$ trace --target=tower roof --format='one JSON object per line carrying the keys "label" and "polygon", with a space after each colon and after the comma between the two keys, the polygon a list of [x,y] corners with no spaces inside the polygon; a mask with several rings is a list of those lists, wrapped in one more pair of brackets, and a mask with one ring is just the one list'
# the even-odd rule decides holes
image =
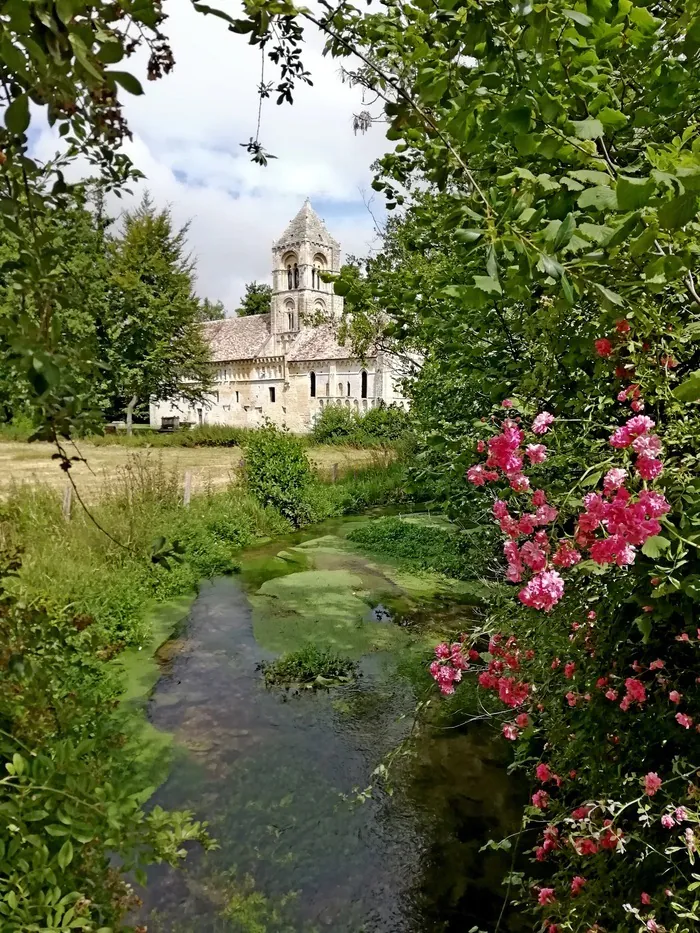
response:
{"label": "tower roof", "polygon": [[284,232],[277,242],[279,246],[306,240],[338,247],[338,243],[329,233],[323,221],[314,210],[308,197],[307,197],[302,207],[288,225]]}

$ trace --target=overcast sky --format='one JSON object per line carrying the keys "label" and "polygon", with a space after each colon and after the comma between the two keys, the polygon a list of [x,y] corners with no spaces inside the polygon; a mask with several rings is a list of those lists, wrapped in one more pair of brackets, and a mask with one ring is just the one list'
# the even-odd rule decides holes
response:
{"label": "overcast sky", "polygon": [[[311,36],[303,57],[313,77],[314,87],[299,85],[293,106],[275,104],[274,98],[264,103],[261,139],[266,149],[277,156],[265,168],[255,165],[240,144],[255,134],[258,100],[255,90],[260,78],[260,53],[242,37],[229,33],[223,20],[194,12],[189,0],[171,0],[164,6],[169,14],[165,27],[177,62],[173,73],[156,82],[143,82],[146,94],[140,98],[123,94],[134,141],[128,147],[131,157],[148,178],[142,187],[148,187],[158,205],[170,204],[176,222],[191,221],[189,242],[197,258],[199,295],[222,300],[231,315],[249,280],[269,281],[271,269],[270,247],[308,196],[345,253],[366,254],[374,239],[373,223],[361,196],[372,196],[370,163],[388,148],[381,123],[366,134],[353,135],[352,114],[362,109],[360,88],[350,89],[340,81],[338,63],[320,56],[321,41]],[[48,158],[56,144],[47,132],[37,141],[37,151]],[[230,10],[227,0],[211,3]],[[129,66],[143,79],[141,71],[133,61]],[[381,197],[375,198],[374,207],[381,213]],[[272,67],[266,65],[269,80],[273,79]]]}

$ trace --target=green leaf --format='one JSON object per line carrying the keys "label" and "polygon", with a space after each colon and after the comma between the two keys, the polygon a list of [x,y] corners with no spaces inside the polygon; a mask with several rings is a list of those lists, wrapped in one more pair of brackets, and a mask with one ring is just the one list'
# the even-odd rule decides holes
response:
{"label": "green leaf", "polygon": [[661,556],[662,552],[672,545],[670,540],[660,535],[654,535],[646,540],[641,549],[643,554],[650,558],[655,559]]}
{"label": "green leaf", "polygon": [[635,210],[646,205],[657,188],[652,178],[635,178],[620,176],[617,183],[616,190],[619,209],[624,211],[631,210]]}
{"label": "green leaf", "polygon": [[563,9],[562,11],[563,15],[580,25],[586,27],[592,25],[593,19],[588,15],[578,11],[570,9]]}
{"label": "green leaf", "polygon": [[518,107],[507,111],[502,116],[502,122],[513,129],[518,133],[525,133],[531,128],[531,110],[527,107]]}
{"label": "green leaf", "polygon": [[486,267],[487,275],[498,282],[499,278],[498,273],[498,268],[494,246],[491,246],[488,252]]}
{"label": "green leaf", "polygon": [[13,762],[14,770],[16,775],[20,776],[24,773],[26,763],[24,758],[18,753],[13,753]]}
{"label": "green leaf", "polygon": [[613,210],[617,210],[617,199],[615,190],[606,186],[598,186],[587,189],[580,194],[577,200],[578,206],[583,209],[588,208],[592,208],[603,211]]}
{"label": "green leaf", "polygon": [[643,614],[645,615],[639,616],[634,620],[642,636],[642,640],[644,644],[648,643],[652,630],[652,622],[650,614]]}
{"label": "green leaf", "polygon": [[475,275],[473,277],[475,286],[479,289],[487,293],[502,295],[502,290],[498,281],[489,276],[483,276]]}
{"label": "green leaf", "polygon": [[77,32],[71,31],[68,36],[69,41],[73,49],[76,58],[85,71],[101,83],[104,78],[91,59],[87,48],[84,42]]}
{"label": "green leaf", "polygon": [[66,840],[60,850],[57,857],[58,863],[61,868],[65,870],[72,860],[73,858],[73,847],[70,840]]}
{"label": "green leaf", "polygon": [[57,15],[62,22],[67,25],[72,19],[76,11],[76,5],[73,0],[56,0],[55,6]]}
{"label": "green leaf", "polygon": [[30,120],[28,95],[24,93],[14,99],[5,112],[5,125],[10,132],[16,135],[21,135],[27,130]]}
{"label": "green leaf", "polygon": [[574,304],[574,293],[570,281],[564,272],[560,279],[563,295],[566,302],[572,308]]}
{"label": "green leaf", "polygon": [[484,232],[483,230],[459,228],[454,231],[455,238],[464,243],[473,243],[478,241],[483,236]]}
{"label": "green leaf", "polygon": [[614,131],[626,126],[629,118],[620,111],[609,107],[604,107],[597,113],[597,117],[606,129],[610,129]]}
{"label": "green leaf", "polygon": [[598,283],[594,283],[596,288],[603,297],[606,302],[613,305],[622,306],[624,302],[623,298],[615,292]]}
{"label": "green leaf", "polygon": [[696,217],[698,210],[697,197],[694,193],[686,192],[665,203],[659,208],[658,213],[659,224],[662,228],[671,230],[680,228],[691,221]]}
{"label": "green leaf", "polygon": [[683,402],[694,402],[700,399],[700,370],[697,370],[692,373],[681,383],[673,390],[674,397]]}
{"label": "green leaf", "polygon": [[629,238],[635,231],[641,219],[641,212],[635,211],[615,229],[612,235],[605,245],[611,248],[620,244]]}
{"label": "green leaf", "polygon": [[124,56],[124,51],[121,43],[114,41],[109,41],[104,43],[100,46],[99,55],[100,60],[105,64],[113,64],[119,62]]}
{"label": "green leaf", "polygon": [[573,170],[568,173],[569,176],[581,182],[599,185],[605,185],[610,186],[614,180],[609,173],[597,170],[583,169],[581,170]]}
{"label": "green leaf", "polygon": [[123,87],[129,93],[133,95],[140,95],[144,93],[141,84],[135,76],[127,72],[115,71],[108,71],[105,76],[111,78]]}
{"label": "green leaf", "polygon": [[591,118],[581,121],[571,121],[576,136],[580,139],[588,140],[600,138],[604,136],[604,128],[602,122],[598,119]]}
{"label": "green leaf", "polygon": [[558,230],[553,243],[553,249],[555,252],[568,244],[572,237],[576,228],[576,222],[573,214],[570,212],[565,218]]}
{"label": "green leaf", "polygon": [[554,259],[546,254],[542,253],[537,266],[547,275],[555,279],[559,279],[564,272],[563,266]]}
{"label": "green leaf", "polygon": [[648,251],[654,245],[658,232],[655,227],[649,227],[632,242],[630,249],[630,256],[637,257]]}

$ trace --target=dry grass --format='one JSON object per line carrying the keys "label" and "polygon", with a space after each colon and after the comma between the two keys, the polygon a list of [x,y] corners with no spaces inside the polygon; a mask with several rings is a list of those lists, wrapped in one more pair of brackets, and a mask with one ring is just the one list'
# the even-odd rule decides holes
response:
{"label": "dry grass", "polygon": [[[239,448],[160,448],[149,451],[147,447],[136,449],[114,445],[96,446],[81,442],[73,453],[78,453],[86,459],[87,463],[76,462],[72,469],[75,482],[85,499],[94,500],[105,486],[112,482],[120,469],[126,466],[135,453],[160,461],[167,471],[192,472],[192,493],[219,488],[236,479],[237,470],[244,454]],[[52,459],[55,449],[52,445],[45,443],[0,442],[0,496],[6,494],[12,484],[39,483],[62,489],[66,483],[66,478],[57,461]],[[343,476],[353,469],[377,463],[386,463],[385,456],[377,450],[334,447],[313,447],[307,450],[312,463],[321,474],[330,475],[334,463],[339,463],[338,474]]]}

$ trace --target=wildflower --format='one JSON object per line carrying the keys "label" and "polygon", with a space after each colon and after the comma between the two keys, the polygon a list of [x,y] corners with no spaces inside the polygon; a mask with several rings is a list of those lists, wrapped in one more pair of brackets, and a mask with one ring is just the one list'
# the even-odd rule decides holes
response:
{"label": "wildflower", "polygon": [[658,477],[663,471],[663,463],[661,460],[642,454],[636,458],[635,467],[642,479],[650,481]]}
{"label": "wildflower", "polygon": [[520,557],[534,573],[538,573],[544,570],[547,562],[547,558],[545,552],[532,541],[528,541],[520,548]]}
{"label": "wildflower", "polygon": [[526,455],[532,464],[539,464],[543,462],[547,459],[547,448],[542,444],[528,444],[525,450]]}
{"label": "wildflower", "polygon": [[609,357],[613,351],[613,346],[609,339],[605,338],[600,338],[595,340],[594,344],[596,352],[600,357],[605,358]]}
{"label": "wildflower", "polygon": [[484,440],[480,439],[477,443],[477,450],[480,454],[481,453],[486,449],[486,445]]}
{"label": "wildflower", "polygon": [[517,681],[513,678],[503,677],[499,681],[499,699],[512,708],[523,704],[527,698],[529,691],[529,685]]}
{"label": "wildflower", "polygon": [[503,735],[507,740],[511,741],[515,741],[519,735],[519,731],[516,725],[512,723],[507,723],[503,725],[502,730]]}
{"label": "wildflower", "polygon": [[512,408],[513,406],[513,401],[507,398],[502,401],[501,406],[504,408]]}
{"label": "wildflower", "polygon": [[[522,492],[527,491],[530,487],[530,481],[523,473],[517,473],[510,477],[509,484],[511,488],[518,492]],[[641,458],[638,458],[637,464],[638,463]]]}
{"label": "wildflower", "polygon": [[488,482],[492,482],[498,479],[498,474],[494,471],[485,469],[485,468],[481,463],[468,468],[466,475],[467,480],[476,486],[483,486]]}
{"label": "wildflower", "polygon": [[445,660],[449,658],[451,654],[450,647],[444,642],[438,644],[435,648],[435,654],[437,658],[441,660]]}
{"label": "wildflower", "polygon": [[551,664],[551,668],[552,670],[556,670],[561,664],[560,658],[556,657],[552,660]]}
{"label": "wildflower", "polygon": [[683,727],[688,730],[693,724],[693,719],[689,716],[685,714],[681,713],[677,713],[675,717],[676,721]]}
{"label": "wildflower", "polygon": [[672,829],[675,824],[673,816],[669,814],[663,814],[660,821],[663,827],[667,829]]}
{"label": "wildflower", "polygon": [[661,440],[657,435],[643,434],[636,438],[632,443],[632,448],[636,454],[643,454],[654,457],[660,455],[662,448]]}
{"label": "wildflower", "polygon": [[682,806],[675,809],[674,814],[676,821],[681,822],[685,821],[688,817],[687,810]]}
{"label": "wildflower", "polygon": [[582,890],[587,882],[587,878],[577,875],[572,878],[571,885],[571,892],[572,896],[577,896]]}
{"label": "wildflower", "polygon": [[662,785],[662,781],[656,772],[648,772],[644,778],[644,785],[645,793],[649,796],[655,795]]}
{"label": "wildflower", "polygon": [[576,670],[576,666],[575,662],[570,661],[565,664],[564,669],[564,675],[566,679],[572,679]]}
{"label": "wildflower", "polygon": [[545,434],[549,430],[549,426],[554,422],[555,418],[551,413],[544,411],[535,416],[531,429],[534,434],[539,435]]}
{"label": "wildflower", "polygon": [[600,845],[605,849],[614,851],[623,839],[623,833],[620,829],[614,830],[609,828],[600,836]]}
{"label": "wildflower", "polygon": [[642,892],[640,899],[642,904],[645,905],[649,905],[651,902],[651,898],[649,894],[645,892]]}
{"label": "wildflower", "polygon": [[538,897],[538,902],[542,907],[556,902],[555,889],[544,887],[539,890]]}
{"label": "wildflower", "polygon": [[610,688],[604,694],[607,699],[611,701],[615,701],[618,697],[618,692],[614,689]]}
{"label": "wildflower", "polygon": [[572,692],[568,692],[565,696],[570,707],[576,707],[578,700],[578,695]]}
{"label": "wildflower", "polygon": [[543,810],[547,809],[550,797],[546,791],[542,790],[537,790],[532,796],[532,805],[537,808]]}
{"label": "wildflower", "polygon": [[628,321],[624,319],[620,319],[622,320],[617,321],[615,327],[617,332],[621,334],[625,334],[630,331],[631,327]]}
{"label": "wildflower", "polygon": [[530,723],[529,717],[527,713],[520,713],[516,718],[516,725],[521,728],[527,728]]}
{"label": "wildflower", "polygon": [[646,700],[646,689],[644,684],[634,678],[627,678],[625,681],[626,695],[630,703],[634,703],[643,704]]}
{"label": "wildflower", "polygon": [[643,400],[639,399],[634,399],[631,403],[631,407],[633,411],[638,412],[642,412],[645,408],[645,404]]}
{"label": "wildflower", "polygon": [[571,815],[573,819],[579,821],[587,818],[592,808],[589,806],[583,806],[573,810]]}
{"label": "wildflower", "polygon": [[534,505],[538,507],[546,504],[547,501],[545,492],[541,489],[538,489],[533,492],[532,500]]}
{"label": "wildflower", "polygon": [[497,499],[494,503],[492,509],[493,514],[496,519],[503,519],[509,515],[507,503],[503,500]]}
{"label": "wildflower", "polygon": [[676,690],[669,691],[669,701],[675,704],[678,704],[682,698],[683,695]]}

